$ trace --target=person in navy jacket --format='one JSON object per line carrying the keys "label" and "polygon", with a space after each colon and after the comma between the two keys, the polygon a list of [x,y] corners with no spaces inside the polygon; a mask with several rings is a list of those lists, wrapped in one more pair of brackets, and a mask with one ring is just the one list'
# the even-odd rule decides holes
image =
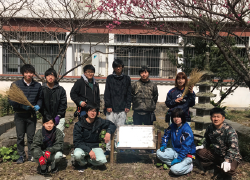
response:
{"label": "person in navy jacket", "polygon": [[[166,129],[165,130],[164,135],[162,138],[162,146],[157,151],[157,156],[161,161],[169,166],[171,166],[170,170],[173,174],[177,175],[181,175],[186,174],[192,171],[193,167],[192,159],[194,156],[196,152],[196,147],[194,143],[194,138],[193,133],[190,126],[189,125],[186,121],[185,114],[183,110],[179,108],[177,108],[173,110],[171,114],[171,118],[173,119],[173,123]],[[174,148],[167,148],[167,145],[170,138],[171,139],[172,147]]]}
{"label": "person in navy jacket", "polygon": [[166,105],[169,109],[166,116],[166,122],[170,124],[173,122],[170,119],[172,111],[176,108],[180,108],[184,111],[186,120],[190,126],[191,119],[189,111],[189,107],[191,107],[195,105],[195,94],[193,90],[193,87],[189,87],[189,92],[188,94],[184,96],[184,98],[181,97],[184,91],[186,83],[188,82],[186,74],[183,72],[179,72],[176,76],[175,83],[175,87],[168,92],[167,97],[165,103]]}

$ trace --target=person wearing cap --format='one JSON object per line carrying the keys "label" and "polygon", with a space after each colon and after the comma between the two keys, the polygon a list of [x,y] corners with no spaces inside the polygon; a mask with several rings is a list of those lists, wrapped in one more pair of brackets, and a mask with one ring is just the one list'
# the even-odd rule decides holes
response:
{"label": "person wearing cap", "polygon": [[33,139],[35,133],[37,120],[36,113],[42,106],[42,97],[41,84],[33,79],[33,78],[35,74],[35,69],[32,65],[28,64],[26,64],[22,66],[20,70],[23,76],[23,78],[14,82],[23,92],[25,96],[26,96],[28,100],[33,106],[33,107],[21,104],[18,103],[10,100],[9,101],[12,106],[15,113],[14,120],[16,128],[17,140],[17,150],[20,157],[17,161],[17,165],[18,164],[24,163],[26,159],[26,155],[24,150],[25,142],[24,144],[24,139],[25,133],[27,134],[28,156],[28,161],[32,161],[31,151],[30,150]]}
{"label": "person wearing cap", "polygon": [[43,85],[42,87],[43,107],[41,110],[42,116],[51,115],[54,120],[55,118],[55,126],[63,132],[64,131],[65,115],[67,107],[67,100],[66,93],[65,89],[61,86],[59,84],[57,81],[57,75],[56,71],[52,68],[49,68],[45,73],[45,77],[46,81]]}
{"label": "person wearing cap", "polygon": [[133,102],[132,108],[134,111],[133,115],[133,119],[134,125],[143,125],[141,124],[148,125],[153,125],[153,121],[155,121],[156,120],[154,112],[155,108],[156,110],[156,105],[158,98],[158,92],[157,85],[151,81],[150,81],[149,77],[150,73],[150,69],[146,66],[142,66],[140,70],[139,69],[139,74],[141,77],[139,80],[132,84],[132,104]]}
{"label": "person wearing cap", "polygon": [[33,144],[31,146],[31,152],[34,158],[34,161],[38,163],[39,167],[39,170],[41,174],[46,174],[48,171],[48,167],[51,166],[51,172],[54,173],[58,171],[57,164],[63,156],[62,152],[63,150],[64,136],[62,131],[55,126],[55,119],[51,116],[46,114],[43,118],[43,125],[42,129],[39,129],[35,135],[33,140]]}
{"label": "person wearing cap", "polygon": [[[176,108],[172,111],[171,116],[173,123],[164,131],[164,135],[162,138],[162,146],[157,151],[157,156],[164,164],[165,162],[164,166],[171,166],[170,169],[171,172],[176,175],[182,175],[187,174],[191,172],[193,168],[193,159],[196,152],[196,147],[194,143],[194,138],[193,133],[191,128],[186,121],[185,116],[185,112],[180,108]],[[171,138],[172,148],[167,148],[168,142]]]}

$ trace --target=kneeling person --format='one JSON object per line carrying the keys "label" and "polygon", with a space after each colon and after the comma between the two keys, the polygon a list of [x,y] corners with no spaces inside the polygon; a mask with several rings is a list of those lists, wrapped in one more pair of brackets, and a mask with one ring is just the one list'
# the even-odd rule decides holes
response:
{"label": "kneeling person", "polygon": [[104,154],[103,150],[99,147],[99,135],[102,130],[102,129],[106,129],[106,134],[104,139],[107,144],[110,140],[111,134],[115,132],[116,128],[115,124],[113,122],[99,118],[97,115],[99,111],[99,107],[95,104],[87,104],[86,109],[86,115],[82,116],[79,121],[75,124],[73,132],[73,141],[75,148],[73,155],[74,160],[78,163],[79,166],[83,166],[89,163],[95,166],[101,165],[107,162],[106,157]]}
{"label": "kneeling person", "polygon": [[50,164],[51,166],[51,172],[57,172],[57,168],[56,163],[60,161],[60,160],[63,156],[62,154],[63,148],[64,138],[63,132],[55,127],[55,120],[50,115],[46,115],[43,119],[43,125],[42,129],[38,130],[34,137],[33,142],[31,146],[31,152],[34,159],[40,166],[40,173],[42,174],[47,173],[48,167]]}
{"label": "kneeling person", "polygon": [[[173,119],[174,123],[172,124],[165,130],[164,135],[162,138],[162,144],[161,148],[157,150],[157,157],[164,163],[171,167],[170,169],[173,174],[178,175],[183,175],[188,173],[192,171],[193,167],[192,159],[195,154],[196,150],[195,151],[194,137],[191,128],[185,119],[185,114],[183,110],[179,108],[177,108],[172,111],[171,115],[171,119]],[[172,143],[173,148],[167,148],[167,145],[170,138]]]}
{"label": "kneeling person", "polygon": [[236,169],[242,158],[240,152],[238,142],[238,137],[236,132],[231,126],[224,122],[225,118],[225,111],[220,108],[215,108],[210,111],[210,113],[212,124],[207,127],[205,134],[205,139],[202,146],[196,146],[197,154],[197,158],[200,162],[203,167],[207,170],[211,169],[217,166],[221,167],[223,171],[224,176],[231,176],[235,174]]}

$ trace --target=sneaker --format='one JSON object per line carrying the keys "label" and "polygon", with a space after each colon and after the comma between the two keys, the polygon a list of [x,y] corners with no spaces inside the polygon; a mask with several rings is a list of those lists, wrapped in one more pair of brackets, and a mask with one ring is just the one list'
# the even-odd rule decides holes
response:
{"label": "sneaker", "polygon": [[110,151],[106,151],[104,154],[105,156],[110,155]]}
{"label": "sneaker", "polygon": [[44,165],[40,166],[40,174],[43,175],[47,174],[48,172],[48,170],[47,165]]}
{"label": "sneaker", "polygon": [[52,170],[52,165],[51,167],[51,173],[55,173],[58,172],[58,167],[56,165]]}
{"label": "sneaker", "polygon": [[28,161],[33,162],[34,162],[34,158],[32,157],[28,157]]}
{"label": "sneaker", "polygon": [[21,164],[24,163],[24,157],[22,156],[20,156],[18,160],[16,162],[17,164]]}

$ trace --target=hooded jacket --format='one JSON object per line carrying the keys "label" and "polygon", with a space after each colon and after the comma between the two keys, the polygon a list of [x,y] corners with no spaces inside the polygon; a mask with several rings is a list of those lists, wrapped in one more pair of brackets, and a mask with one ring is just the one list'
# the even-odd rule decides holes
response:
{"label": "hooded jacket", "polygon": [[105,90],[104,94],[105,108],[112,108],[112,111],[115,112],[120,112],[125,111],[125,107],[126,108],[130,109],[131,105],[132,98],[131,95],[131,80],[129,76],[123,74],[119,76],[118,76],[114,73],[107,77],[106,82]]}
{"label": "hooded jacket", "polygon": [[132,109],[139,112],[144,112],[146,111],[151,112],[155,110],[157,101],[158,99],[158,92],[157,85],[151,81],[144,82],[140,80],[139,80],[132,84],[132,94],[133,104]]}
{"label": "hooded jacket", "polygon": [[43,97],[43,107],[41,111],[41,112],[43,115],[43,116],[48,114],[52,116],[54,118],[58,115],[60,115],[62,119],[63,118],[65,117],[65,113],[67,108],[67,100],[66,93],[65,89],[56,82],[55,82],[54,86],[51,90],[47,85],[47,83],[44,83],[42,87]]}
{"label": "hooded jacket", "polygon": [[171,138],[172,145],[174,150],[178,153],[178,159],[183,160],[186,156],[188,154],[195,155],[196,151],[196,147],[194,143],[194,138],[192,130],[188,123],[184,123],[183,125],[178,128],[176,124],[174,123],[173,123],[164,131],[164,135],[162,138],[162,146],[163,146],[167,147],[168,141]]}
{"label": "hooded jacket", "polygon": [[188,93],[188,94],[184,96],[183,100],[179,103],[175,102],[176,99],[182,96],[183,93],[185,88],[181,90],[179,88],[175,87],[168,92],[166,101],[165,102],[166,106],[169,108],[168,113],[170,116],[173,109],[177,108],[181,108],[185,113],[186,120],[187,122],[191,122],[191,119],[189,111],[189,107],[191,107],[195,105],[195,98],[196,96],[194,92],[192,93]]}
{"label": "hooded jacket", "polygon": [[54,142],[52,147],[47,147],[46,149],[43,143],[43,140],[44,138],[42,134],[42,129],[39,129],[36,133],[33,139],[33,142],[31,146],[31,152],[32,156],[36,159],[38,159],[42,156],[44,151],[48,151],[52,153],[50,154],[55,154],[56,152],[63,151],[64,137],[63,132],[57,128],[55,132],[56,136],[55,142]]}
{"label": "hooded jacket", "polygon": [[104,129],[106,129],[106,132],[111,134],[115,132],[116,128],[115,124],[112,122],[111,121],[102,119],[103,118],[96,117],[95,121],[93,122],[93,126],[91,130],[84,125],[86,122],[86,118],[83,116],[82,116],[79,121],[75,124],[73,132],[73,141],[75,148],[80,148],[84,151],[89,153],[92,149],[93,148],[98,148],[99,146],[99,136],[100,132]]}
{"label": "hooded jacket", "polygon": [[[85,77],[84,73],[81,78],[77,80],[71,90],[70,95],[71,98],[77,106],[78,107],[80,107],[80,103],[81,101],[85,101],[87,104],[90,103],[94,103],[100,106],[100,101],[99,86],[93,77],[93,90],[89,85],[88,79]],[[85,111],[85,108],[81,108],[81,111]]]}
{"label": "hooded jacket", "polygon": [[[27,85],[24,81],[24,78],[21,78],[23,79],[13,82],[14,83],[22,90],[24,94],[27,98],[28,100],[33,106],[38,105],[42,108],[42,97],[41,84],[36,81],[35,81],[32,79],[31,83],[28,87]],[[13,106],[13,110],[16,112],[27,111],[22,108],[22,104],[20,104],[16,102],[9,100],[10,104]],[[33,111],[34,113],[34,110],[28,110],[29,112]]]}

